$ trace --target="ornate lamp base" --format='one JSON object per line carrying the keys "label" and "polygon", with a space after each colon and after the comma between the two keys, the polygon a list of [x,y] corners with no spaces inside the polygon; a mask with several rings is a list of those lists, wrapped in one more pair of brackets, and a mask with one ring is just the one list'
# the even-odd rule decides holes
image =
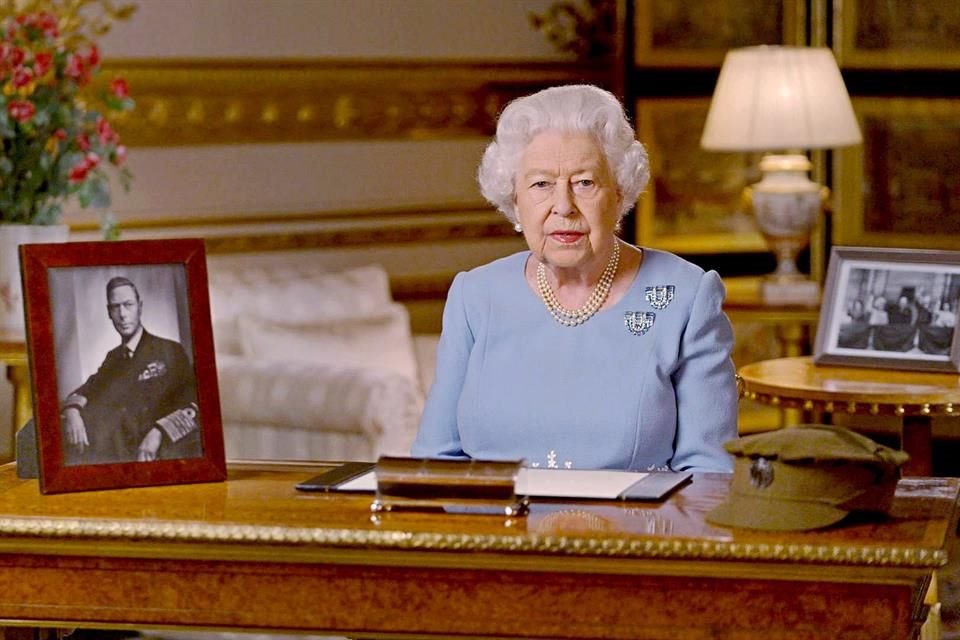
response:
{"label": "ornate lamp base", "polygon": [[764,302],[772,304],[797,305],[817,305],[820,301],[821,290],[817,283],[799,274],[792,276],[778,276],[774,274],[766,277],[761,283],[760,288],[761,298]]}
{"label": "ornate lamp base", "polygon": [[810,180],[807,175],[811,165],[806,156],[799,154],[767,154],[759,164],[764,177],[749,189],[749,196],[758,225],[768,244],[776,255],[778,263],[776,271],[763,282],[761,288],[762,298],[767,302],[785,304],[817,304],[820,292],[817,284],[799,272],[795,258],[809,243],[810,232],[817,223],[822,206],[829,194],[829,189]]}

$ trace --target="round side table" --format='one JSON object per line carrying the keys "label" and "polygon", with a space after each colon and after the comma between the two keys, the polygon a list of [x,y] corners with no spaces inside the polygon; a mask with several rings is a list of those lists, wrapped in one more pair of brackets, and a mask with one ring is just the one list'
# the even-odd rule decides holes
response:
{"label": "round side table", "polygon": [[830,415],[842,412],[853,415],[891,415],[899,417],[901,446],[912,457],[903,469],[904,475],[929,476],[932,468],[931,421],[933,416],[960,417],[960,375],[951,373],[906,371],[840,366],[817,366],[809,356],[767,360],[745,365],[738,373],[741,396],[773,406],[803,409],[807,415]]}

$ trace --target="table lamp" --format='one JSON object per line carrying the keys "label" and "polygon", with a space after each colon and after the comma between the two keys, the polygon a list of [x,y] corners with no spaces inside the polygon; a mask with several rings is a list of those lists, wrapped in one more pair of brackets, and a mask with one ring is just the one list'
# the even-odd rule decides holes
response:
{"label": "table lamp", "polygon": [[819,299],[819,285],[799,272],[795,256],[809,244],[810,234],[830,190],[808,179],[808,173],[812,166],[804,151],[860,144],[862,138],[849,96],[831,50],[827,48],[780,46],[756,46],[731,50],[726,55],[712,99],[701,141],[703,149],[714,151],[766,151],[760,162],[761,180],[747,188],[747,194],[760,230],[777,259],[777,269],[760,283],[764,301],[779,303],[816,303]]}

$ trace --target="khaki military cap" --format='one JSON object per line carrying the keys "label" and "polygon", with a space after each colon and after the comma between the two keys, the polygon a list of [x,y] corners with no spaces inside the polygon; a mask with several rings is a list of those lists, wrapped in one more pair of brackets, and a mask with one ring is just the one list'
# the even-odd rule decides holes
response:
{"label": "khaki military cap", "polygon": [[852,511],[887,512],[892,501],[901,466],[909,457],[907,453],[883,446],[864,436],[840,427],[824,425],[804,425],[744,437],[726,443],[725,448],[736,457],[728,498],[707,515],[708,522],[726,526],[770,530],[801,530],[821,528],[837,523]]}

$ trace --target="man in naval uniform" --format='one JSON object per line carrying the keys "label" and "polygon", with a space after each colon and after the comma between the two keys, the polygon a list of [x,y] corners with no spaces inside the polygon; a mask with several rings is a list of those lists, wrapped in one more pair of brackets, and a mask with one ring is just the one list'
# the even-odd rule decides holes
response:
{"label": "man in naval uniform", "polygon": [[183,348],[179,343],[147,333],[141,323],[143,302],[133,282],[124,277],[114,277],[107,283],[106,290],[108,315],[122,343],[108,352],[101,367],[63,401],[61,416],[67,465],[111,463],[201,457],[202,451],[194,370]]}

